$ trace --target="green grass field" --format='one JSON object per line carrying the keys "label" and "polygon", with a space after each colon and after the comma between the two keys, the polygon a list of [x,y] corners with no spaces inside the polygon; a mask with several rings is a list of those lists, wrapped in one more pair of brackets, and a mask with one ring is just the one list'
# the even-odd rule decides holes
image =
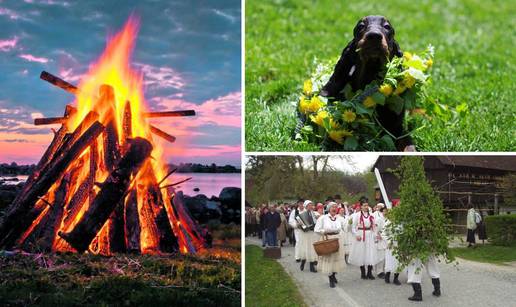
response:
{"label": "green grass field", "polygon": [[314,58],[327,59],[338,55],[352,37],[352,30],[358,19],[366,15],[379,14],[388,17],[396,30],[396,38],[403,50],[420,52],[431,42],[436,51],[429,95],[440,103],[453,107],[463,103],[468,104],[468,112],[457,121],[431,121],[428,126],[415,132],[413,136],[419,151],[512,151],[516,148],[515,59],[514,44],[516,36],[516,6],[510,1],[501,0],[495,1],[467,0],[431,1],[390,0],[374,1],[342,1],[271,0],[246,2],[246,45],[245,66],[246,76],[245,105],[246,151],[320,151],[317,145],[292,141],[291,135],[296,123],[295,106],[291,103],[297,103],[302,84],[312,70]]}
{"label": "green grass field", "polygon": [[4,251],[0,251],[0,301],[2,306],[157,306],[241,306],[240,284],[240,262],[207,256],[200,257],[177,255],[169,257],[158,256],[119,255],[112,257],[106,257],[91,255],[65,254],[54,254],[10,255]]}
{"label": "green grass field", "polygon": [[245,305],[255,307],[262,306],[266,307],[275,306],[295,306],[299,307],[306,306],[303,301],[301,296],[295,284],[279,263],[271,259],[263,258],[262,249],[256,246],[250,245],[245,245],[246,260],[245,264],[246,268],[245,281],[246,300]]}
{"label": "green grass field", "polygon": [[469,260],[481,262],[485,262],[497,264],[502,264],[508,262],[512,262],[516,261],[516,247],[494,246],[489,244],[485,245],[478,244],[475,248],[451,248],[455,256]]}

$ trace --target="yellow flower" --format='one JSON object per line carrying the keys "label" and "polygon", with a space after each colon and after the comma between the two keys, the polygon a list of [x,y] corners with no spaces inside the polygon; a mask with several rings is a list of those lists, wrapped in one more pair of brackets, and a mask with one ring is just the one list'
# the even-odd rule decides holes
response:
{"label": "yellow flower", "polygon": [[403,52],[403,58],[406,60],[410,60],[412,58],[412,54],[409,52],[405,52],[407,51]]}
{"label": "yellow flower", "polygon": [[380,86],[379,90],[384,96],[388,96],[392,94],[393,90],[392,86],[388,84],[384,84]]}
{"label": "yellow flower", "polygon": [[346,122],[350,123],[354,122],[356,118],[356,114],[352,111],[348,110],[344,112],[343,116],[343,120]]}
{"label": "yellow flower", "polygon": [[343,130],[331,130],[329,133],[329,137],[336,142],[340,144],[343,144],[346,137],[352,136],[353,135],[352,132],[345,129],[341,129]]}
{"label": "yellow flower", "polygon": [[375,106],[376,104],[374,100],[373,100],[371,96],[369,96],[363,101],[363,105],[367,108],[371,108]]}
{"label": "yellow flower", "polygon": [[322,126],[323,126],[323,122],[325,118],[329,117],[329,115],[327,111],[323,110],[318,112],[317,112],[316,116],[311,115],[310,117],[312,121],[316,123],[317,125]]}
{"label": "yellow flower", "polygon": [[433,61],[430,57],[429,59],[427,59],[425,63],[427,68],[427,69],[431,67],[432,67],[433,63]]}
{"label": "yellow flower", "polygon": [[416,81],[414,77],[413,76],[406,72],[404,76],[403,85],[404,85],[408,88],[410,88],[414,85]]}
{"label": "yellow flower", "polygon": [[303,93],[306,95],[310,95],[312,94],[312,90],[313,86],[312,81],[309,79],[308,79],[304,81],[303,88]]}
{"label": "yellow flower", "polygon": [[332,118],[331,118],[329,113],[325,110],[320,110],[315,116],[311,115],[310,118],[310,119],[318,125],[322,127],[324,127],[324,120],[329,117],[330,117],[329,120],[330,128],[333,129],[337,129],[339,126],[338,122],[337,122]]}
{"label": "yellow flower", "polygon": [[403,82],[399,82],[397,87],[394,92],[395,95],[399,95],[403,93],[406,89],[406,87],[404,83]]}
{"label": "yellow flower", "polygon": [[299,106],[299,111],[304,114],[306,114],[308,111],[309,106],[310,102],[309,100],[306,100],[304,96],[302,96],[300,97]]}
{"label": "yellow flower", "polygon": [[323,105],[324,107],[324,103],[319,97],[315,96],[308,100],[305,96],[301,96],[300,98],[299,107],[299,111],[304,114],[317,112]]}

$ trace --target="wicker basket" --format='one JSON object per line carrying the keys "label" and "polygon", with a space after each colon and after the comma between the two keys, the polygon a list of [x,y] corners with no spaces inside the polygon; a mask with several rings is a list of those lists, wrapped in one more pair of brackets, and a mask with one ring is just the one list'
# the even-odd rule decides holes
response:
{"label": "wicker basket", "polygon": [[336,238],[328,239],[328,235],[325,235],[323,240],[313,243],[313,246],[318,256],[322,256],[329,255],[335,253],[339,251],[339,242],[338,238]]}

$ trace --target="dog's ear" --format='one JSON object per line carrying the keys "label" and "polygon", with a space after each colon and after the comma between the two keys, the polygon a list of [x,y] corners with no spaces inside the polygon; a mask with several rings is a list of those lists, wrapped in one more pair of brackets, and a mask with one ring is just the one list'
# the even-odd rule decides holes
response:
{"label": "dog's ear", "polygon": [[350,78],[350,72],[353,66],[357,64],[358,59],[358,55],[356,51],[357,46],[355,38],[348,43],[348,44],[344,49],[335,67],[332,75],[327,83],[323,87],[320,94],[326,97],[337,97],[340,92],[344,87]]}
{"label": "dog's ear", "polygon": [[400,57],[404,56],[403,55],[403,53],[399,46],[399,45],[396,40],[393,40],[393,56]]}

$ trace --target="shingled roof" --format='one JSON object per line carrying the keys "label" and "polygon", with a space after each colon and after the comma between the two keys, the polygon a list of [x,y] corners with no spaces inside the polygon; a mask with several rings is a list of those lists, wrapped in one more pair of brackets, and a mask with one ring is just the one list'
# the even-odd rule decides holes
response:
{"label": "shingled roof", "polygon": [[456,166],[471,167],[480,168],[501,170],[508,171],[516,171],[516,156],[437,156],[441,163],[445,165]]}

